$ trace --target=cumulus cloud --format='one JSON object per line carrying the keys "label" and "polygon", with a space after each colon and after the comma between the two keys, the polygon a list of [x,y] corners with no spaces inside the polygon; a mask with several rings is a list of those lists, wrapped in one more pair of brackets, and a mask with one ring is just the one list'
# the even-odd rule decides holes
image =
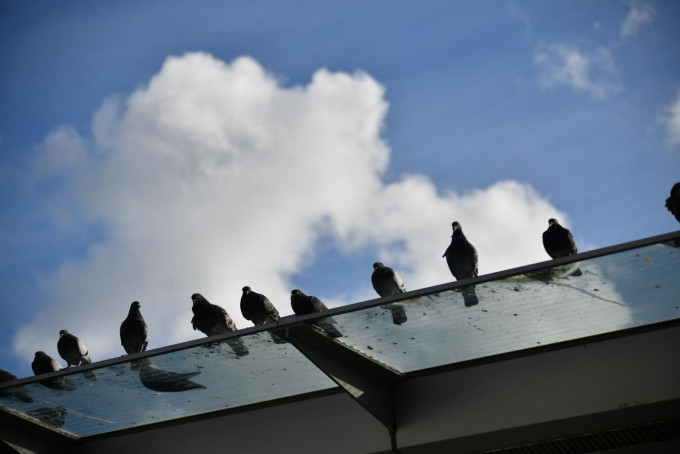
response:
{"label": "cumulus cloud", "polygon": [[653,17],[654,10],[651,4],[638,5],[635,1],[630,1],[630,11],[623,21],[621,25],[620,33],[622,38],[625,38],[635,36],[641,26],[651,21]]}
{"label": "cumulus cloud", "polygon": [[620,91],[622,87],[619,74],[610,53],[605,48],[599,47],[592,52],[585,52],[566,43],[558,42],[538,47],[534,54],[534,61],[538,68],[538,81],[541,86],[548,89],[564,86],[570,87],[577,91],[585,92],[596,98],[603,98]]}
{"label": "cumulus cloud", "polygon": [[668,107],[666,115],[663,117],[662,121],[666,123],[668,142],[672,148],[673,147],[680,145],[680,92],[675,102],[669,107]]}
{"label": "cumulus cloud", "polygon": [[[448,244],[451,221],[458,220],[479,251],[482,274],[547,259],[539,239],[549,217],[567,218],[529,185],[509,180],[464,194],[438,188],[424,175],[403,175],[397,182],[385,183],[383,176],[389,164],[390,150],[381,136],[388,107],[384,87],[364,72],[347,73],[318,70],[305,86],[284,87],[253,58],[241,57],[228,64],[202,52],[167,59],[157,75],[127,98],[107,98],[93,117],[92,140],[85,140],[69,127],[61,127],[47,137],[36,160],[36,175],[61,175],[61,194],[78,202],[73,217],[103,226],[105,238],[91,245],[84,259],[67,262],[39,282],[46,307],[18,332],[14,345],[15,351],[29,358],[39,348],[55,344],[57,330],[65,328],[85,339],[95,360],[119,355],[118,328],[131,301],[139,300],[150,328],[150,348],[203,336],[190,328],[190,295],[198,290],[212,302],[224,306],[241,328],[250,325],[240,316],[239,299],[244,284],[269,296],[283,314],[289,314],[290,277],[321,258],[314,256],[319,237],[331,238],[345,251],[376,247],[378,258],[399,268],[411,289],[452,280],[441,256]],[[346,294],[360,295],[366,290],[370,266],[365,280]],[[352,302],[330,294],[328,298],[338,303]]]}

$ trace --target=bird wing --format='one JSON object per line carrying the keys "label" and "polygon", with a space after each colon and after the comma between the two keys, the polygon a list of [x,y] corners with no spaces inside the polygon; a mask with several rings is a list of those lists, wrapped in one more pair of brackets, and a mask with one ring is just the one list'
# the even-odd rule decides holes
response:
{"label": "bird wing", "polygon": [[405,285],[403,280],[400,276],[398,272],[396,270],[392,270],[392,278],[394,283],[397,287],[402,293],[407,291],[406,290]]}
{"label": "bird wing", "polygon": [[220,306],[216,305],[212,305],[211,309],[212,309],[220,325],[226,327],[227,330],[232,331],[236,331],[236,327],[233,321],[228,314],[225,309]]}

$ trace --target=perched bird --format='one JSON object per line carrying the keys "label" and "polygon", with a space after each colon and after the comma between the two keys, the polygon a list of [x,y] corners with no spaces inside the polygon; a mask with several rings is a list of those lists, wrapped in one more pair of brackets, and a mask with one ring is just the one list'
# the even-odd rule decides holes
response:
{"label": "perched bird", "polygon": [[[477,252],[473,245],[468,241],[462,230],[460,223],[456,221],[452,223],[452,231],[451,242],[442,257],[446,257],[446,260],[451,273],[457,280],[461,280],[478,276],[478,257]],[[475,286],[468,286],[461,289],[462,291],[466,307],[476,305],[479,301],[475,292]]]}
{"label": "perched bird", "polygon": [[397,271],[392,268],[384,266],[381,262],[375,262],[373,265],[374,270],[371,277],[373,286],[377,293],[382,297],[394,296],[406,292],[405,284]]}
{"label": "perched bird", "polygon": [[[67,363],[67,368],[73,366],[80,366],[84,364],[90,364],[91,360],[87,348],[81,339],[73,335],[66,330],[60,330],[59,333],[60,337],[57,344],[57,349],[59,354]],[[96,380],[96,377],[92,371],[87,371],[83,373],[88,380]]]}
{"label": "perched bird", "polygon": [[[39,375],[61,370],[63,369],[57,361],[42,351],[36,351],[32,365],[32,369],[35,375]],[[71,391],[76,389],[75,385],[66,377],[62,376],[39,382],[49,388],[57,390],[64,390]]]}
{"label": "perched bird", "polygon": [[[392,268],[384,266],[381,262],[376,262],[372,265],[374,270],[371,276],[371,280],[374,288],[381,297],[385,297],[394,296],[407,291],[404,283],[398,272]],[[391,311],[394,324],[400,325],[407,321],[407,317],[404,307],[399,304],[386,304],[385,308]]]}
{"label": "perched bird", "polygon": [[[317,312],[329,310],[328,309],[325,304],[317,297],[307,295],[297,288],[291,292],[291,306],[294,312],[298,316],[305,315]],[[315,320],[314,324],[326,332],[330,337],[335,338],[342,337],[342,335],[335,326],[336,322],[330,317]]]}
{"label": "perched bird", "polygon": [[157,392],[181,392],[193,389],[205,389],[205,386],[192,381],[189,379],[201,373],[199,371],[194,372],[178,373],[164,370],[155,365],[151,364],[147,359],[143,359],[139,368],[139,378],[144,387]]}
{"label": "perched bird", "polygon": [[[28,388],[21,386],[22,387],[7,388],[0,390],[0,396],[13,396],[25,402],[29,403],[33,402],[33,398],[30,395]],[[0,369],[0,383],[4,383],[18,380],[18,378],[13,374],[7,371]]]}
{"label": "perched bird", "polygon": [[271,321],[276,322],[280,319],[279,313],[266,296],[252,291],[250,287],[246,286],[242,288],[243,293],[240,302],[240,306],[243,317],[253,322],[256,326],[265,324]]}
{"label": "perched bird", "polygon": [[549,227],[543,234],[543,242],[545,250],[551,258],[555,259],[561,257],[573,255],[577,253],[577,248],[570,230],[561,226],[556,219],[552,218],[549,221]]}
{"label": "perched bird", "polygon": [[[195,293],[191,297],[193,303],[192,308],[193,316],[191,322],[194,330],[199,330],[208,336],[222,334],[237,331],[237,327],[224,308],[211,303],[199,293]],[[250,353],[240,337],[226,340],[237,356],[244,356]]]}
{"label": "perched bird", "polygon": [[147,326],[140,312],[140,304],[137,300],[130,304],[129,312],[127,318],[121,323],[120,330],[120,334],[121,344],[124,348],[127,354],[131,354],[145,351],[148,344],[148,331]]}
{"label": "perched bird", "polygon": [[228,314],[225,309],[220,306],[210,303],[200,293],[196,293],[191,296],[193,304],[192,308],[193,316],[191,322],[194,330],[199,330],[208,336],[226,333],[236,331],[237,329],[235,324]]}
{"label": "perched bird", "polygon": [[670,195],[666,200],[665,205],[668,210],[673,214],[678,222],[680,222],[680,181],[671,188]]}
{"label": "perched bird", "polygon": [[89,353],[85,345],[81,339],[73,335],[66,330],[60,330],[59,333],[60,337],[57,344],[57,349],[59,354],[67,363],[67,367],[78,366],[91,363]]}

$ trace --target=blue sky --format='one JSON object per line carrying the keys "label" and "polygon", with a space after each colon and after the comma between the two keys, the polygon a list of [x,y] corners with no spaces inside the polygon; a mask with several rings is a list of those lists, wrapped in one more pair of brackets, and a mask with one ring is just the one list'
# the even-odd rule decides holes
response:
{"label": "blue sky", "polygon": [[480,271],[484,273],[547,259],[539,240],[550,216],[560,217],[572,230],[582,251],[679,229],[662,203],[680,176],[680,10],[678,2],[579,1],[561,2],[211,2],[42,2],[0,3],[0,210],[0,304],[5,315],[0,322],[0,367],[21,376],[29,375],[33,350],[44,350],[56,357],[58,330],[67,328],[84,339],[96,361],[120,354],[118,328],[131,301],[138,298],[151,329],[150,348],[202,336],[190,330],[190,295],[197,291],[228,310],[239,326],[246,326],[237,309],[242,285],[267,294],[283,314],[291,313],[287,295],[296,286],[336,306],[373,297],[370,281],[371,264],[378,259],[401,270],[408,288],[439,284],[451,279],[441,255],[449,242],[451,220],[458,220],[480,253]]}

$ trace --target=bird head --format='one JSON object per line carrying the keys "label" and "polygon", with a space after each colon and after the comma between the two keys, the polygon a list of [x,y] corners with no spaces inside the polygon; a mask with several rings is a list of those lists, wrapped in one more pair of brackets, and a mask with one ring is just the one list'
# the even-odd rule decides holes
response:
{"label": "bird head", "polygon": [[251,290],[252,289],[248,286],[246,286],[242,288],[242,290],[244,294],[248,294]]}
{"label": "bird head", "polygon": [[454,232],[458,230],[462,231],[462,228],[459,222],[458,221],[454,221],[452,224],[452,229]]}
{"label": "bird head", "polygon": [[139,309],[141,307],[139,302],[137,301],[135,301],[131,303],[131,309]]}
{"label": "bird head", "polygon": [[68,331],[67,330],[63,330],[63,329],[59,331],[60,338],[61,337],[64,335],[68,334]]}
{"label": "bird head", "polygon": [[303,294],[302,293],[299,289],[293,289],[291,293],[291,297],[295,296],[299,296]]}
{"label": "bird head", "polygon": [[676,183],[675,183],[670,192],[671,196],[676,197],[680,197],[680,182]]}
{"label": "bird head", "polygon": [[558,221],[554,218],[550,218],[548,222],[549,224],[549,226],[558,225],[559,225]]}
{"label": "bird head", "polygon": [[35,356],[35,358],[44,357],[48,355],[43,351],[36,351]]}
{"label": "bird head", "polygon": [[373,265],[374,270],[378,270],[384,267],[384,265],[380,262],[375,262]]}

